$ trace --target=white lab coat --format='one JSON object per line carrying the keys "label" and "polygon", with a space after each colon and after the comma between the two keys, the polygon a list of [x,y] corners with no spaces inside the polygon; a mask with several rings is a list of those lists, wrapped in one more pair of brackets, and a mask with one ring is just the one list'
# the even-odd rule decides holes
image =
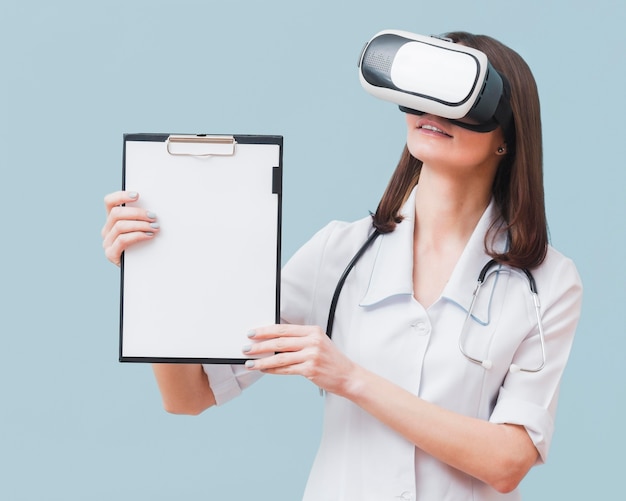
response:
{"label": "white lab coat", "polygon": [[[545,263],[533,271],[541,301],[546,345],[546,367],[537,374],[508,372],[511,362],[526,368],[537,367],[542,362],[535,315],[526,277],[505,269],[492,275],[482,289],[463,343],[467,353],[475,358],[492,360],[493,367],[488,370],[467,360],[458,349],[458,340],[480,269],[490,259],[484,250],[484,235],[498,213],[493,201],[478,223],[439,300],[426,310],[413,298],[412,269],[413,257],[414,193],[403,207],[404,220],[394,232],[380,236],[351,272],[339,299],[333,332],[333,341],[352,360],[424,399],[459,413],[497,423],[523,424],[540,453],[540,463],[546,460],[552,436],[560,379],[567,360],[579,315],[582,290],[579,277],[573,263],[550,247]],[[491,500],[520,499],[518,491],[502,495],[487,485],[436,460],[344,398],[329,394],[325,401],[324,427],[320,447],[305,490],[304,501]],[[353,223],[333,222],[319,232],[293,256],[282,272],[282,318],[288,323],[326,326],[330,301],[340,274],[371,231],[371,219],[367,218]],[[239,367],[205,367],[219,405],[238,394],[258,376]],[[506,246],[506,235],[500,235],[494,245],[500,251]]]}

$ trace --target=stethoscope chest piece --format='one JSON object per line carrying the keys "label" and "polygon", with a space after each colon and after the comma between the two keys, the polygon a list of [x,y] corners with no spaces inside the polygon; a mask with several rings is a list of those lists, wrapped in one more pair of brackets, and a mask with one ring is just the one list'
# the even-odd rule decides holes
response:
{"label": "stethoscope chest piece", "polygon": [[[460,351],[466,359],[476,364],[481,366],[486,370],[490,370],[493,366],[493,362],[488,359],[480,359],[470,355],[465,348],[468,326],[470,322],[479,293],[487,278],[490,270],[499,264],[493,258],[480,271],[476,285],[472,294],[471,302],[462,326],[458,341],[458,346]],[[540,304],[535,281],[531,272],[527,268],[522,268],[521,271],[527,279],[535,310],[541,351],[541,362],[536,368],[523,368],[514,363],[510,365],[509,370],[513,373],[523,372],[528,373],[536,373],[542,370],[545,365],[546,360],[544,332],[541,317]],[[494,273],[498,273],[497,269]]]}

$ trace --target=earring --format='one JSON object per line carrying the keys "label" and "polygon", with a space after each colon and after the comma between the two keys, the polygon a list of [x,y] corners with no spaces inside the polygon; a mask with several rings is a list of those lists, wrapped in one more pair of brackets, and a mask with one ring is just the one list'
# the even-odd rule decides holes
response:
{"label": "earring", "polygon": [[502,146],[500,146],[499,148],[498,146],[497,153],[500,154],[504,154],[506,152],[506,148]]}

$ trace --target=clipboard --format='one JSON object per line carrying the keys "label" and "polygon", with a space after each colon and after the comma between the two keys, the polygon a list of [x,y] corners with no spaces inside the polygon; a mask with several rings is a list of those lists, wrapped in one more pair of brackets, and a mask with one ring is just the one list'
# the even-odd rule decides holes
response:
{"label": "clipboard", "polygon": [[141,198],[133,205],[155,212],[161,229],[154,239],[134,245],[122,254],[121,268],[120,319],[120,362],[172,363],[219,363],[242,364],[248,359],[243,356],[242,347],[250,343],[246,333],[252,328],[280,322],[281,217],[282,211],[282,136],[232,135],[124,134],[122,189],[138,190]]}

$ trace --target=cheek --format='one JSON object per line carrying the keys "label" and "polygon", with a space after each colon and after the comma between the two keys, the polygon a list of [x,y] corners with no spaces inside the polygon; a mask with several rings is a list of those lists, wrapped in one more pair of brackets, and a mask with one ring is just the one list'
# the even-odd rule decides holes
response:
{"label": "cheek", "polygon": [[406,125],[406,127],[407,143],[410,139],[412,134],[416,129],[416,122],[415,118],[410,115],[406,115],[405,121]]}
{"label": "cheek", "polygon": [[415,120],[410,117],[410,115],[406,115],[406,124],[407,128],[406,133],[406,140],[407,148],[411,154],[415,157],[415,151],[414,151],[416,143],[416,129]]}
{"label": "cheek", "polygon": [[502,129],[498,129],[490,133],[489,133],[485,139],[486,148],[491,152],[495,153],[499,147],[505,144],[504,136],[501,130]]}
{"label": "cheek", "polygon": [[423,138],[419,137],[419,133],[414,129],[413,130],[409,128],[407,132],[406,141],[407,148],[410,153],[414,157],[423,161],[424,159],[429,157],[434,152],[433,145],[429,145],[428,141],[423,141]]}

